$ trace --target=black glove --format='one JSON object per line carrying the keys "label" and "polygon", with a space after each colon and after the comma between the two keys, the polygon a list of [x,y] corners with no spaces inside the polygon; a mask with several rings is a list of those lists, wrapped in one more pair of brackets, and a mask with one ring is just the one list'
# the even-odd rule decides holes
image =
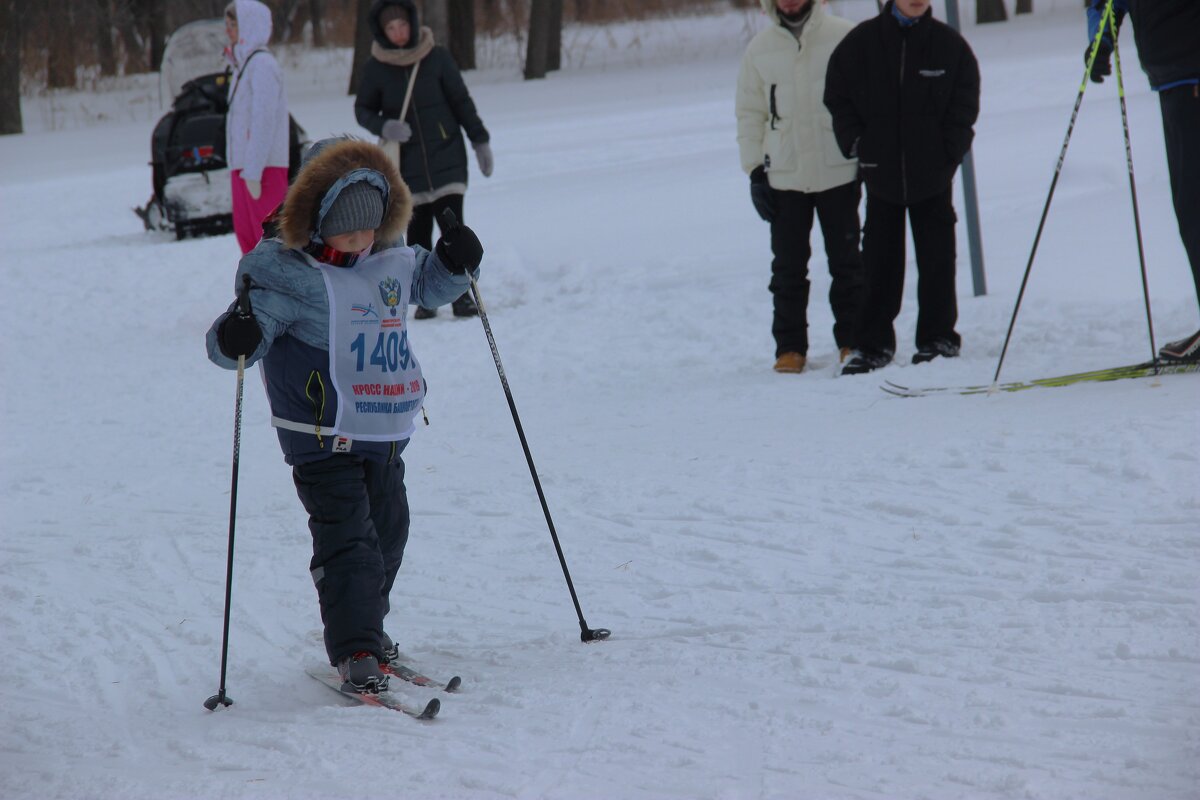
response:
{"label": "black glove", "polygon": [[[1098,43],[1097,52],[1089,76],[1092,82],[1102,83],[1105,76],[1110,75],[1112,71],[1110,58],[1112,50],[1110,43],[1103,39]],[[1084,61],[1086,66],[1090,58],[1092,48],[1090,44],[1084,52]]]}
{"label": "black glove", "polygon": [[451,273],[459,274],[474,272],[481,262],[484,252],[482,245],[473,230],[458,221],[452,210],[446,208],[439,217],[439,225],[441,236],[435,246],[436,252],[442,262]]}
{"label": "black glove", "polygon": [[217,338],[220,351],[227,357],[235,360],[240,356],[248,357],[256,351],[263,338],[262,332],[252,311],[250,303],[250,275],[243,275],[243,289],[238,294],[237,308],[226,313],[217,328]]}
{"label": "black glove", "polygon": [[775,194],[769,183],[764,167],[760,165],[753,170],[750,175],[750,193],[753,204],[759,216],[765,221],[769,223],[773,221],[776,211]]}

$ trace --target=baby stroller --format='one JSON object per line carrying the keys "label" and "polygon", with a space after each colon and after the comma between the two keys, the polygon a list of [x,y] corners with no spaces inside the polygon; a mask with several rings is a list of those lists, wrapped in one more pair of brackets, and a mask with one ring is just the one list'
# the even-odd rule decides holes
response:
{"label": "baby stroller", "polygon": [[[157,122],[151,138],[152,195],[145,206],[133,209],[148,230],[174,231],[177,239],[227,233],[233,231],[230,180],[225,151],[225,123],[230,72],[221,55],[227,40],[222,19],[196,21],[180,27],[166,42],[160,76],[160,92],[164,84],[173,93],[172,109]],[[289,115],[289,178],[294,176],[308,142],[306,132]]]}

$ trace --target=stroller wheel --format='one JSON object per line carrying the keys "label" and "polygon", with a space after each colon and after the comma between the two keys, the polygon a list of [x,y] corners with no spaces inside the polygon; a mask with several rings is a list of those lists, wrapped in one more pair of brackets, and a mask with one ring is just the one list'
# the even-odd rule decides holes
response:
{"label": "stroller wheel", "polygon": [[149,231],[168,230],[170,226],[166,219],[166,214],[160,202],[152,196],[144,207],[133,208],[134,212],[143,222],[145,229]]}

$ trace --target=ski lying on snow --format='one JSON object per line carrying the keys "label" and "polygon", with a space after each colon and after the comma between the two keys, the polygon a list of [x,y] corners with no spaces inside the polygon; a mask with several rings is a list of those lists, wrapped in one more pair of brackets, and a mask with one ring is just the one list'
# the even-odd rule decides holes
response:
{"label": "ski lying on snow", "polygon": [[[1096,382],[1149,377],[1156,375],[1177,374],[1200,371],[1200,363],[1159,362],[1157,368],[1153,361],[1136,364],[1026,381],[1015,381],[996,384],[994,389],[998,391],[1013,392],[1032,388],[1065,386],[1083,382]],[[983,385],[952,387],[909,387],[897,384],[889,380],[879,387],[884,391],[895,396],[914,397],[945,393],[965,395],[990,393],[993,389],[992,385]]]}
{"label": "ski lying on snow", "polygon": [[462,681],[460,676],[453,676],[448,682],[443,682],[427,677],[408,666],[397,662],[390,662],[382,666],[383,671],[415,685],[428,688],[440,689],[447,692],[455,692],[459,690]]}
{"label": "ski lying on snow", "polygon": [[423,707],[410,705],[391,692],[386,691],[376,694],[365,694],[347,688],[339,675],[327,668],[306,670],[309,675],[344,697],[357,701],[362,704],[386,708],[403,713],[412,718],[420,720],[431,720],[436,717],[440,710],[440,701],[436,698],[431,699]]}

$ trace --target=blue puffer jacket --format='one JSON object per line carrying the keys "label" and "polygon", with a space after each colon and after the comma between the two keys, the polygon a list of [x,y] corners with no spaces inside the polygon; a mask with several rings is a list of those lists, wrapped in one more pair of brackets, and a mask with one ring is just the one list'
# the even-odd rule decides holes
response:
{"label": "blue puffer jacket", "polygon": [[[235,280],[235,292],[241,288],[244,274],[251,278],[250,302],[264,341],[246,361],[247,367],[261,360],[272,416],[283,420],[313,422],[313,433],[276,428],[287,464],[305,463],[332,456],[332,438],[317,431],[333,429],[339,402],[330,375],[328,296],[321,269],[302,250],[292,245],[307,244],[312,234],[305,220],[317,219],[321,201],[327,194],[339,191],[345,184],[331,174],[344,169],[347,155],[361,161],[364,154],[373,160],[377,152],[383,162],[368,165],[389,177],[393,187],[379,234],[385,241],[407,225],[412,201],[395,168],[377,147],[363,141],[329,147],[330,158],[323,152],[306,165],[289,192],[280,216],[280,238],[265,239],[241,259]],[[410,286],[410,303],[433,307],[447,304],[461,295],[470,286],[467,275],[450,273],[436,254],[414,246],[415,263]],[[388,462],[398,455],[399,442],[354,441],[352,453]],[[222,367],[236,370],[237,363],[220,352],[216,330],[224,314],[209,329],[206,342],[209,360]],[[386,243],[375,250],[387,249]]]}

